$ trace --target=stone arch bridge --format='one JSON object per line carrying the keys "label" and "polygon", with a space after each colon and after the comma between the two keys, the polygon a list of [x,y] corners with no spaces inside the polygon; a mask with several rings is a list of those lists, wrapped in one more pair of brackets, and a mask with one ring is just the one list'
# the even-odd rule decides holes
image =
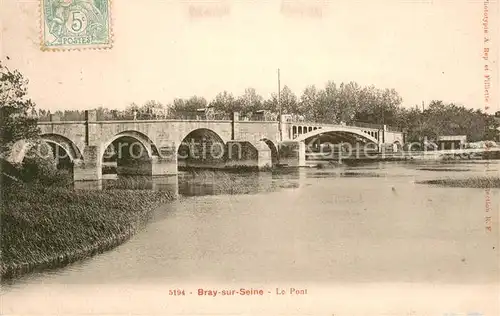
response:
{"label": "stone arch bridge", "polygon": [[[244,167],[263,168],[279,164],[291,166],[304,166],[307,142],[321,138],[336,144],[342,142],[371,144],[380,149],[383,144],[404,143],[404,136],[402,132],[389,131],[385,125],[377,126],[356,126],[334,125],[290,121],[283,115],[280,121],[240,121],[238,113],[233,113],[231,120],[143,120],[121,121],[97,121],[96,111],[86,111],[86,121],[61,121],[54,117],[48,122],[38,122],[42,140],[57,150],[57,156],[62,155],[72,163],[74,181],[85,180],[98,180],[102,178],[102,168],[106,161],[116,161],[118,173],[157,175],[176,175],[179,167],[220,168]],[[10,162],[21,162],[31,145],[27,142],[21,141],[16,143],[9,158]]]}

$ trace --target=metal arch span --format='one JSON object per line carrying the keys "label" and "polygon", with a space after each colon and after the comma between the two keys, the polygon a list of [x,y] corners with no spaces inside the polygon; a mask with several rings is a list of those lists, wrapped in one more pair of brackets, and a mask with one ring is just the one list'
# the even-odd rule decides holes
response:
{"label": "metal arch span", "polygon": [[341,133],[354,134],[358,136],[376,144],[378,143],[378,140],[374,137],[358,129],[354,128],[350,128],[342,126],[334,127],[326,127],[314,130],[300,135],[293,140],[298,141],[304,141],[309,138],[323,134],[340,132]]}

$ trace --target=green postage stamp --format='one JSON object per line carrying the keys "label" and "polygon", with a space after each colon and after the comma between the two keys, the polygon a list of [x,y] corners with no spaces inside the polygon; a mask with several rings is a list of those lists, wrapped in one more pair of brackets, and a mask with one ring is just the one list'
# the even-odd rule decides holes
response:
{"label": "green postage stamp", "polygon": [[93,48],[95,49],[104,48],[110,48],[112,44],[112,38],[110,10],[110,4],[111,0],[41,0],[42,39],[41,50],[65,50]]}

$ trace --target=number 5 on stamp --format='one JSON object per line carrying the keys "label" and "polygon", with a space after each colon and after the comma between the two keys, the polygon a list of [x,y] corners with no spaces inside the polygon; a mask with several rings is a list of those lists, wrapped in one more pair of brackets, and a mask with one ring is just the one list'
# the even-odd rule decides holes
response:
{"label": "number 5 on stamp", "polygon": [[111,32],[110,3],[111,0],[41,0],[41,20],[42,24],[41,37],[42,42],[41,47],[42,50],[66,50],[92,48],[110,48],[112,44]]}

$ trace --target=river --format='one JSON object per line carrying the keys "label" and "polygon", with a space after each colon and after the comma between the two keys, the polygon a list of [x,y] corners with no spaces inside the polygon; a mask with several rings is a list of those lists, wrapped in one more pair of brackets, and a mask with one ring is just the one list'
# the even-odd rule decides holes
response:
{"label": "river", "polygon": [[[498,211],[500,204],[499,189],[446,188],[415,183],[422,180],[499,174],[499,162],[469,161],[458,163],[419,162],[407,163],[377,163],[319,169],[310,168],[276,173],[267,172],[238,174],[205,172],[179,174],[177,180],[180,199],[159,208],[146,228],[126,243],[111,251],[58,270],[29,275],[3,287],[2,314],[11,315],[124,315],[214,315],[295,314],[306,315],[453,315],[499,315]],[[264,295],[222,296],[222,289],[263,289]],[[492,216],[492,232],[485,230],[486,216]],[[218,291],[216,296],[200,295],[199,289]],[[175,297],[170,290],[180,290]]]}

